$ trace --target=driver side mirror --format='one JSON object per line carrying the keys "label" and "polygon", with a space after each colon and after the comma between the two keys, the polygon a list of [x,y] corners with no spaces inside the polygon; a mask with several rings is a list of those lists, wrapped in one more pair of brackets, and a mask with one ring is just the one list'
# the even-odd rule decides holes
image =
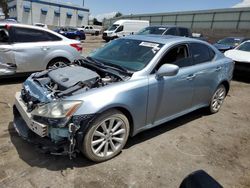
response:
{"label": "driver side mirror", "polygon": [[159,78],[166,76],[173,76],[177,75],[179,71],[179,67],[177,65],[169,64],[163,64],[158,70],[156,73],[156,77]]}

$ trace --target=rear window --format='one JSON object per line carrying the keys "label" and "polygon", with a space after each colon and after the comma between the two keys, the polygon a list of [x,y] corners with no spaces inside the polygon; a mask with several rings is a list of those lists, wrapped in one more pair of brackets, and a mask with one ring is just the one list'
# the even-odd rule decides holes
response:
{"label": "rear window", "polygon": [[8,43],[9,41],[9,33],[7,29],[3,27],[0,27],[0,44],[3,43]]}
{"label": "rear window", "polygon": [[198,64],[210,61],[214,58],[215,54],[215,53],[211,48],[204,44],[198,43],[193,43],[190,45],[193,58],[194,64]]}
{"label": "rear window", "polygon": [[15,41],[13,42],[21,42],[19,43],[25,42],[23,43],[30,42],[34,42],[51,41],[57,41],[61,40],[61,38],[48,32],[40,30],[27,28],[22,28],[16,27],[15,30]]}

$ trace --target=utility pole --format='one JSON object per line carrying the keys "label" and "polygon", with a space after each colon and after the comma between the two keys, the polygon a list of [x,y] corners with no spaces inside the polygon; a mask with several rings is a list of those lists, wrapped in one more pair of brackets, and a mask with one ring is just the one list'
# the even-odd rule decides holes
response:
{"label": "utility pole", "polygon": [[83,1],[83,8],[84,6],[84,0]]}

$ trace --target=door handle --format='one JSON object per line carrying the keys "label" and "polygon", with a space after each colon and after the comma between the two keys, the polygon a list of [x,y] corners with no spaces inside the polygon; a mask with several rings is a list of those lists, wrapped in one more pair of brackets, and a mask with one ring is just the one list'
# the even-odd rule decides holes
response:
{"label": "door handle", "polygon": [[45,51],[51,49],[49,47],[45,46],[41,47],[41,49]]}
{"label": "door handle", "polygon": [[192,80],[197,76],[194,74],[192,74],[188,76],[187,75],[186,80]]}
{"label": "door handle", "polygon": [[221,70],[223,68],[220,66],[216,68],[215,71],[217,71],[217,72]]}

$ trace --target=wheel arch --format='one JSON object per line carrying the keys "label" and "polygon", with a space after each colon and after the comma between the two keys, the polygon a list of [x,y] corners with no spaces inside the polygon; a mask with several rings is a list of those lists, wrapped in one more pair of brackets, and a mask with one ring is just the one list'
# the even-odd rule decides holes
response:
{"label": "wheel arch", "polygon": [[218,86],[220,85],[224,85],[226,89],[227,94],[226,92],[227,95],[228,93],[230,88],[230,84],[229,81],[225,80],[223,80],[223,82],[222,80]]}
{"label": "wheel arch", "polygon": [[113,110],[117,110],[121,112],[127,117],[129,122],[130,130],[129,136],[133,136],[134,130],[134,119],[131,112],[126,108],[122,106],[114,106],[112,107],[103,109],[98,112],[98,114],[105,113],[103,112],[109,111],[115,109]]}

